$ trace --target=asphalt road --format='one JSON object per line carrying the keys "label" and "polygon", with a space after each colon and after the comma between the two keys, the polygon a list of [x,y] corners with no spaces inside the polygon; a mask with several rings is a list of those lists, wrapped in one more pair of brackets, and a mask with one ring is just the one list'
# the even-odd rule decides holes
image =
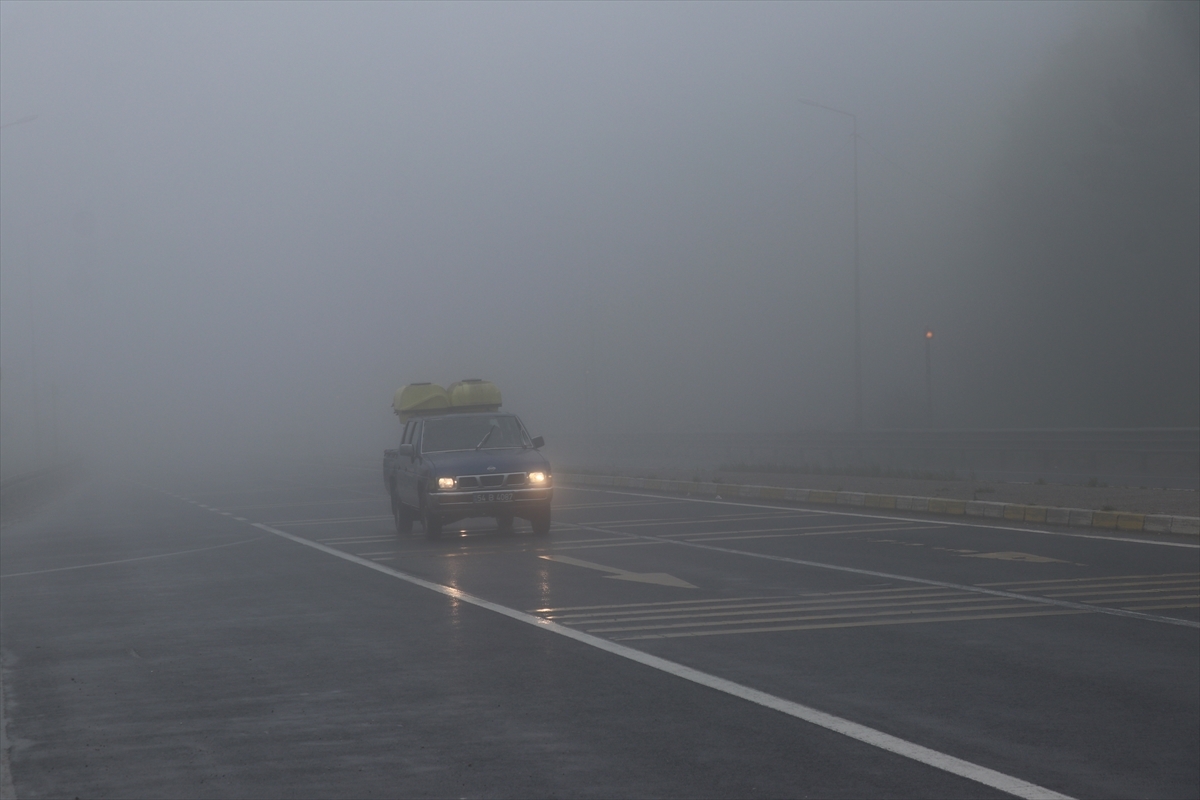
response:
{"label": "asphalt road", "polygon": [[687,797],[1196,797],[1200,790],[1200,550],[1193,538],[1107,536],[797,507],[558,487],[553,534],[537,540],[523,524],[505,534],[485,520],[464,524],[435,541],[394,534],[379,474],[372,468],[332,464],[275,476],[154,476],[146,481],[94,480],[52,507],[0,532],[5,796],[154,797],[682,796]]}

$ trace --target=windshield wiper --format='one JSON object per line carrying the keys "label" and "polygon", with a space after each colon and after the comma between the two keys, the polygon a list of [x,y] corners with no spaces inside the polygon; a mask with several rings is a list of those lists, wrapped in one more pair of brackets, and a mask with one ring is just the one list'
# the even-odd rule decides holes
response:
{"label": "windshield wiper", "polygon": [[474,449],[477,450],[481,449],[484,444],[489,440],[491,436],[498,428],[497,426],[491,426],[487,434],[483,438],[476,446]]}

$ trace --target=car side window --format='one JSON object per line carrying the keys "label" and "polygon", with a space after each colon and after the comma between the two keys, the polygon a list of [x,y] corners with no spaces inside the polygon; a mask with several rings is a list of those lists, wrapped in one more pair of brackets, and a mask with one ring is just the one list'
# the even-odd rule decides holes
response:
{"label": "car side window", "polygon": [[414,452],[420,452],[420,445],[422,425],[422,421],[418,420],[413,422],[413,428],[411,432],[410,441],[414,446]]}
{"label": "car side window", "polygon": [[414,422],[410,419],[405,425],[402,436],[401,445],[410,442],[410,435],[414,426]]}

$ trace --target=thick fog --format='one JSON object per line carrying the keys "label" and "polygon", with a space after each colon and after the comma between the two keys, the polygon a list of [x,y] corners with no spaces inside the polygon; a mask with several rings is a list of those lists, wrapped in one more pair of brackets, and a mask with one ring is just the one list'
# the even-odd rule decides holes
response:
{"label": "thick fog", "polygon": [[[391,393],[407,382],[491,378],[536,435],[574,442],[609,432],[849,429],[854,425],[855,153],[857,149],[863,427],[1080,427],[1195,426],[1200,415],[1200,31],[1196,3],[1107,5],[1034,3],[438,4],[5,3],[0,4],[0,441],[5,476],[78,454],[130,463],[373,454],[396,441]],[[924,330],[930,327],[934,416],[927,415]],[[857,144],[850,117],[800,103],[803,99],[857,114]]]}

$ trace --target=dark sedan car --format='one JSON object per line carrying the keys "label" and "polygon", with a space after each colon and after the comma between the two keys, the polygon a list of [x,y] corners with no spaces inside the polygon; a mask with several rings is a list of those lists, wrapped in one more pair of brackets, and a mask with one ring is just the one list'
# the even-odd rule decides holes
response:
{"label": "dark sedan car", "polygon": [[538,450],[543,444],[541,437],[531,438],[516,415],[496,412],[478,413],[457,412],[416,417],[407,421],[399,448],[385,452],[385,480],[390,491],[397,532],[410,533],[414,522],[420,520],[428,536],[438,536],[443,525],[467,518],[493,517],[502,529],[511,528],[514,518],[528,519],[536,535],[547,535],[551,520],[552,479],[549,462]]}

